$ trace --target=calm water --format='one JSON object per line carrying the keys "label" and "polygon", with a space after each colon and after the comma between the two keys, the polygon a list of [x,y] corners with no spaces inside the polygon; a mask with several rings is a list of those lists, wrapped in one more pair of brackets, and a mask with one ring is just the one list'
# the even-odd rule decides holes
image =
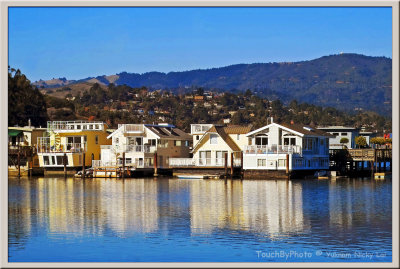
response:
{"label": "calm water", "polygon": [[190,261],[201,262],[269,262],[274,261],[309,262],[330,261],[351,262],[392,262],[391,220],[392,202],[391,195],[392,191],[391,180],[377,181],[369,179],[307,180],[298,181],[250,180],[243,181],[160,179],[133,179],[117,180],[113,179],[9,178],[9,262],[186,262]]}

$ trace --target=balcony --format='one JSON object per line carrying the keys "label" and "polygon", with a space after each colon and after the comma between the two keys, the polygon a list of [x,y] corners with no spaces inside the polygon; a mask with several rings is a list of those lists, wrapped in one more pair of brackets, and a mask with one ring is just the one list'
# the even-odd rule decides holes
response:
{"label": "balcony", "polygon": [[194,134],[203,134],[209,130],[213,125],[214,124],[191,124],[191,132],[192,136]]}
{"label": "balcony", "polygon": [[48,131],[63,132],[76,132],[92,130],[93,131],[104,131],[104,123],[100,121],[50,121],[48,122],[47,123],[47,127]]}
{"label": "balcony", "polygon": [[[92,160],[92,168],[109,168],[122,167],[122,160],[120,159],[117,160],[119,161],[111,161],[107,162],[100,160]],[[148,160],[137,160],[137,162],[129,162],[125,161],[125,165],[126,167],[137,168],[152,168],[155,166]]]}
{"label": "balcony", "polygon": [[144,126],[141,124],[119,124],[118,126],[118,130],[120,127],[123,133],[136,133],[141,134],[139,133],[144,133]]}
{"label": "balcony", "polygon": [[37,151],[37,153],[79,153],[86,152],[87,150],[87,144],[85,143],[69,143],[57,145],[53,144],[51,146],[49,138],[45,137],[40,137],[42,138],[38,138]]}
{"label": "balcony", "polygon": [[302,153],[301,148],[301,146],[295,145],[269,145],[271,146],[265,145],[249,145],[244,147],[244,154],[300,154]]}

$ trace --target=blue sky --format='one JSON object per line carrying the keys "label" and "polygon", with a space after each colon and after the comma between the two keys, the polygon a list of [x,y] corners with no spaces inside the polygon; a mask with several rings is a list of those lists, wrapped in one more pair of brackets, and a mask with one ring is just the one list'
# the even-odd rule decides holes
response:
{"label": "blue sky", "polygon": [[63,77],[70,79],[77,79],[100,75],[111,75],[124,71],[138,73],[153,71],[169,72],[218,67],[240,63],[295,61],[308,60],[341,52],[356,53],[372,56],[381,56],[392,57],[392,19],[391,8],[365,7],[355,8],[218,8],[55,8],[14,7],[9,9],[9,65],[14,68],[19,68],[31,81]]}

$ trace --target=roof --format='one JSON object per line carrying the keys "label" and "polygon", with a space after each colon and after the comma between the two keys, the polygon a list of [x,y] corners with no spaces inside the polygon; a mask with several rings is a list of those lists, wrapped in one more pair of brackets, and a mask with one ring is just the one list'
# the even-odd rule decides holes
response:
{"label": "roof", "polygon": [[[233,151],[241,151],[241,149],[239,147],[232,139],[225,130],[226,128],[230,128],[228,127],[216,126],[212,126],[206,133],[217,133],[225,142]],[[233,130],[234,129],[230,130],[233,131]]]}
{"label": "roof", "polygon": [[327,126],[323,127],[317,127],[317,129],[330,130],[358,130],[358,129],[354,127],[338,126]]}
{"label": "roof", "polygon": [[145,125],[146,127],[147,128],[161,138],[167,139],[180,140],[180,139],[185,140],[191,140],[192,138],[190,135],[179,129],[175,127],[171,127],[170,125],[166,126],[161,125]]}
{"label": "roof", "polygon": [[[306,135],[328,136],[332,136],[332,135],[316,128],[311,127],[309,126],[297,124],[279,124],[287,128],[303,134]],[[304,127],[308,128],[311,130],[304,129]]]}
{"label": "roof", "polygon": [[252,127],[250,126],[230,125],[232,126],[230,126],[224,127],[224,132],[228,134],[246,134],[251,131]]}
{"label": "roof", "polygon": [[21,130],[9,129],[8,130],[8,136],[10,136],[14,137],[19,136],[22,132]]}
{"label": "roof", "polygon": [[287,130],[287,131],[291,131],[296,133],[301,136],[307,135],[310,136],[322,136],[331,137],[332,135],[323,131],[309,126],[297,124],[282,124],[272,123],[270,124],[253,131],[246,134],[246,136],[252,135],[269,128],[274,125],[275,125]]}

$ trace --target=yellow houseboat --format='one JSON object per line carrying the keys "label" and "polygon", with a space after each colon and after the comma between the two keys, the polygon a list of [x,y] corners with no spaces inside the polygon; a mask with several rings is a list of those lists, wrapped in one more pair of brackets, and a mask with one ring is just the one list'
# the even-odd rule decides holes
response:
{"label": "yellow houseboat", "polygon": [[38,137],[37,146],[37,150],[40,166],[44,168],[46,173],[50,172],[63,171],[64,165],[63,159],[64,154],[67,156],[66,161],[67,170],[74,172],[81,169],[83,165],[83,156],[85,156],[84,166],[91,166],[93,160],[101,160],[101,152],[100,145],[111,145],[111,139],[107,139],[108,134],[106,130],[107,125],[103,122],[87,121],[53,121],[47,123],[47,132],[48,136],[42,137]]}

